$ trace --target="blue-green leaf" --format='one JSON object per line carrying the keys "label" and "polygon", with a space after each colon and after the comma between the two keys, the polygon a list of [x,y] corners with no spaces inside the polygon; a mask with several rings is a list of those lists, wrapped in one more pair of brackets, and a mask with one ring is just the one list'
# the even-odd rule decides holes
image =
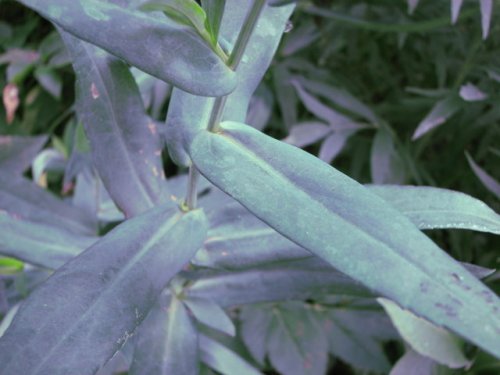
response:
{"label": "blue-green leaf", "polygon": [[91,144],[93,160],[106,189],[119,208],[129,217],[139,214],[167,200],[166,187],[161,157],[162,147],[156,124],[147,116],[136,84],[126,64],[103,51],[62,31],[61,34],[72,57],[75,71],[77,75],[77,95],[78,113]]}
{"label": "blue-green leaf", "polygon": [[403,186],[394,186],[388,185],[382,186],[368,185],[369,190],[381,197],[392,205],[411,220],[417,226],[421,229],[465,229],[500,234],[500,216],[489,207],[481,201],[461,192],[431,187]]}
{"label": "blue-green leaf", "polygon": [[22,136],[0,136],[0,170],[4,173],[21,174],[28,168],[35,157],[46,142],[48,137],[44,136],[24,137]]}
{"label": "blue-green leaf", "polygon": [[[387,338],[394,339],[398,338],[397,333],[390,329],[390,321],[382,320],[379,312],[366,311],[347,308],[341,308],[329,309],[322,313],[320,313],[322,318],[322,325],[328,339],[330,352],[335,356],[347,363],[358,369],[371,371],[379,373],[386,373],[389,369],[389,363],[385,355],[380,341]],[[376,337],[382,330],[387,337]]]}
{"label": "blue-green leaf", "polygon": [[[500,331],[499,302],[495,294],[425,236],[402,214],[358,183],[304,151],[273,139],[245,125],[228,122],[222,124],[221,132],[217,134],[206,132],[198,134],[190,147],[191,156],[196,166],[209,180],[241,203],[280,233],[327,261],[340,271],[361,282],[413,312],[462,335],[487,351],[499,355],[498,335]],[[379,272],[384,269],[390,269],[394,276],[390,278]]]}
{"label": "blue-green leaf", "polygon": [[269,329],[273,317],[266,308],[265,309],[258,305],[250,305],[242,308],[240,313],[241,329],[241,336],[245,344],[255,360],[257,360],[259,364],[263,364],[266,356],[267,350],[266,346]]}
{"label": "blue-green leaf", "polygon": [[425,357],[410,349],[399,359],[391,370],[390,375],[419,375],[423,374],[430,375],[441,375],[443,372],[438,370],[439,365],[434,361],[427,357]]}
{"label": "blue-green leaf", "polygon": [[210,327],[225,333],[231,336],[235,336],[235,327],[232,321],[221,307],[215,302],[209,299],[197,298],[188,298],[183,301],[197,320],[202,323]]}
{"label": "blue-green leaf", "polygon": [[77,0],[69,2],[58,0],[18,0],[37,12],[66,31],[81,39],[100,47],[144,71],[148,73],[194,94],[210,96],[218,96],[228,94],[236,85],[236,76],[198,35],[173,21],[153,17],[139,11],[135,11],[107,2],[95,0]]}
{"label": "blue-green leaf", "polygon": [[236,374],[241,375],[261,375],[261,373],[237,354],[228,348],[216,341],[204,335],[200,335],[200,348],[202,361],[215,370],[223,375],[232,375]]}
{"label": "blue-green leaf", "polygon": [[202,210],[198,210],[182,213],[170,206],[161,206],[121,224],[94,245],[59,269],[42,285],[35,290],[22,306],[8,330],[0,340],[0,359],[3,375],[68,374],[93,374],[107,362],[124,344],[144,318],[169,280],[185,265],[200,246],[206,234],[207,222]]}
{"label": "blue-green leaf", "polygon": [[55,226],[75,233],[86,234],[95,234],[96,229],[93,220],[80,211],[75,207],[62,201],[49,192],[34,184],[33,182],[20,177],[15,178],[0,173],[0,210],[4,210],[14,217],[24,221],[25,220],[50,226]]}
{"label": "blue-green leaf", "polygon": [[309,268],[300,261],[295,264],[287,264],[271,267],[235,272],[222,273],[208,276],[196,281],[187,293],[191,297],[199,297],[214,300],[222,307],[263,302],[271,302],[287,300],[303,300],[328,293],[361,297],[373,296],[370,291],[359,283],[329,267],[328,264]]}
{"label": "blue-green leaf", "polygon": [[325,330],[318,323],[311,311],[305,309],[302,303],[298,302],[289,302],[272,308],[269,312],[272,316],[272,318],[267,336],[267,347],[269,359],[273,365],[280,373],[290,375],[322,375],[326,373],[328,356],[328,344]]}
{"label": "blue-green leaf", "polygon": [[5,213],[0,213],[0,230],[3,234],[0,238],[0,254],[16,258],[35,265],[51,269],[56,269],[77,255],[97,241],[96,237],[85,236],[72,233],[64,229],[17,219]]}
{"label": "blue-green leaf", "polygon": [[470,361],[464,356],[462,344],[458,338],[442,328],[434,325],[424,319],[418,317],[406,310],[402,309],[395,303],[387,299],[379,298],[378,301],[384,308],[401,335],[410,346],[417,352],[438,362],[451,368],[460,368],[469,365]]}
{"label": "blue-green leaf", "polygon": [[[238,68],[239,85],[227,98],[223,118],[227,120],[240,121],[245,121],[250,101],[253,94],[271,62],[288,19],[294,6],[280,8],[265,7],[259,19],[258,24],[247,45],[246,51]],[[214,99],[196,96],[175,88],[169,103],[169,108],[166,121],[167,143],[169,153],[173,161],[180,166],[187,166],[191,164],[187,149],[195,135],[200,131],[207,128]],[[221,30],[221,38],[225,39],[229,45],[233,45],[243,24],[247,11],[253,2],[247,1],[231,1],[226,4]]]}
{"label": "blue-green leaf", "polygon": [[165,307],[156,304],[140,328],[138,339],[135,342],[135,347],[132,365],[129,371],[131,375],[152,374],[178,374],[195,375],[199,374],[198,332],[182,301],[172,296],[169,306]]}

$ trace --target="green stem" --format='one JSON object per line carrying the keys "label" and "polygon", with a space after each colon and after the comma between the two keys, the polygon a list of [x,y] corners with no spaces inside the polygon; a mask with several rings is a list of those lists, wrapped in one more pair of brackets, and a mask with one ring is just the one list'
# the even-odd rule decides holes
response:
{"label": "green stem", "polygon": [[[239,34],[234,47],[228,60],[227,64],[232,70],[236,71],[240,63],[252,34],[262,11],[266,3],[266,0],[254,0],[252,7],[248,13]],[[185,210],[191,210],[196,208],[197,198],[197,190],[196,186],[200,173],[193,164],[189,167],[188,188],[187,195],[185,201]],[[227,96],[222,96],[215,99],[212,109],[208,125],[207,130],[211,132],[218,132],[219,126],[227,100]]]}
{"label": "green stem", "polygon": [[197,204],[197,182],[200,174],[194,165],[191,165],[189,169],[188,184],[187,194],[185,202],[185,210],[187,211],[195,209]]}
{"label": "green stem", "polygon": [[234,47],[228,61],[228,65],[231,69],[236,70],[244,54],[246,47],[257,22],[264,7],[267,1],[263,0],[255,0],[251,10],[247,15]]}

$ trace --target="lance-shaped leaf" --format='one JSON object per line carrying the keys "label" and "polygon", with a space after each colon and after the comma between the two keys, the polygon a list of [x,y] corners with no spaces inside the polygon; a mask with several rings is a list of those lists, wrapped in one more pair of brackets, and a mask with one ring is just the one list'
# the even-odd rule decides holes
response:
{"label": "lance-shaped leaf", "polygon": [[0,254],[16,258],[31,264],[51,269],[56,269],[80,253],[85,249],[97,241],[97,237],[92,237],[75,234],[64,229],[17,219],[7,214],[0,212],[0,230],[2,234],[0,238]]}
{"label": "lance-shaped leaf", "polygon": [[408,344],[417,352],[438,362],[451,368],[459,368],[467,366],[471,363],[464,355],[461,340],[442,328],[434,325],[424,319],[420,318],[409,312],[401,308],[393,302],[383,298],[379,298],[378,301],[384,308],[398,331]]}
{"label": "lance-shaped leaf", "polygon": [[197,298],[187,298],[184,302],[197,320],[202,323],[210,327],[225,333],[231,336],[235,336],[236,331],[232,321],[221,307],[215,302],[207,299]]}
{"label": "lance-shaped leaf", "polygon": [[0,210],[7,211],[10,215],[19,219],[61,228],[75,233],[88,234],[95,234],[95,224],[92,218],[87,217],[84,213],[80,212],[77,208],[60,200],[51,193],[34,184],[33,182],[20,177],[16,178],[0,173]]}
{"label": "lance-shaped leaf", "polygon": [[274,308],[268,312],[272,314],[272,319],[269,325],[269,330],[267,336],[267,348],[269,358],[274,367],[278,369],[282,374],[299,375],[320,375],[325,374],[328,360],[328,343],[324,328],[320,326],[310,310],[305,309],[302,303],[298,302],[289,302]]}
{"label": "lance-shaped leaf", "polygon": [[202,361],[222,375],[231,375],[235,374],[248,375],[260,375],[261,373],[237,354],[217,341],[210,338],[204,335],[200,335],[200,348]]}
{"label": "lance-shaped leaf", "polygon": [[195,282],[187,294],[191,297],[197,297],[214,300],[222,307],[262,302],[268,302],[288,300],[303,300],[328,293],[361,297],[368,297],[372,296],[368,289],[332,268],[323,266],[308,269],[301,262],[294,265],[287,264],[264,268],[237,272],[222,273],[209,276]]}
{"label": "lance-shaped leaf", "polygon": [[[390,321],[379,312],[358,310],[339,307],[341,308],[325,309],[326,311],[318,313],[319,317],[322,321],[322,325],[327,335],[330,352],[335,356],[340,358],[345,362],[356,368],[381,373],[387,373],[389,367],[389,363],[385,355],[380,341],[388,339],[398,339],[397,333],[391,330]],[[382,338],[378,336],[383,332]]]}
{"label": "lance-shaped leaf", "polygon": [[22,137],[24,136],[0,136],[0,170],[4,173],[8,172],[14,174],[21,174],[28,168],[35,157],[47,140],[47,136]]}
{"label": "lance-shaped leaf", "polygon": [[0,341],[0,361],[2,365],[2,374],[93,374],[107,362],[124,344],[144,318],[169,280],[185,265],[200,246],[206,234],[206,218],[201,210],[182,213],[170,206],[161,206],[121,224],[91,247],[56,271],[45,283],[37,288],[25,302],[10,327]]}
{"label": "lance-shaped leaf", "polygon": [[195,375],[199,374],[198,332],[194,323],[182,301],[174,297],[167,299],[165,294],[152,309],[140,328],[137,336],[134,341],[134,352],[131,367],[129,371],[130,375],[159,375],[178,374]]}
{"label": "lance-shaped leaf", "polygon": [[73,60],[73,64],[77,77],[77,93],[78,113],[85,127],[86,133],[90,141],[94,163],[107,190],[119,208],[129,217],[139,214],[166,200],[165,179],[161,158],[161,144],[156,125],[146,114],[138,88],[126,64],[103,51],[64,32],[60,32]]}
{"label": "lance-shaped leaf", "polygon": [[470,155],[470,154],[466,152],[466,157],[469,164],[474,173],[486,188],[497,197],[500,198],[500,183],[494,178],[490,175],[482,168],[478,165]]}
{"label": "lance-shaped leaf", "polygon": [[[286,261],[312,258],[312,254],[281,235],[256,217],[238,202],[217,189],[201,199],[200,205],[205,208],[211,225],[203,247],[196,254],[192,262],[199,266],[221,269],[246,269]],[[482,202],[461,192],[429,187],[378,185],[366,185],[367,188],[391,204],[407,217],[420,229],[467,229],[500,234],[500,216]]]}
{"label": "lance-shaped leaf", "polygon": [[236,85],[236,76],[213,51],[208,44],[194,32],[187,30],[184,26],[163,18],[158,19],[136,10],[136,11],[107,2],[95,0],[79,0],[68,2],[57,0],[18,0],[37,12],[66,31],[81,39],[100,47],[144,71],[196,95],[217,96],[228,94]]}
{"label": "lance-shaped leaf", "polygon": [[465,229],[500,234],[500,216],[489,207],[481,201],[466,194],[460,192],[444,189],[430,187],[404,186],[395,186],[387,185],[383,186],[367,185],[368,189],[390,203],[421,229]]}
{"label": "lance-shaped leaf", "polygon": [[[271,62],[286,25],[287,21],[291,14],[293,5],[281,8],[265,7],[260,16],[256,27],[249,40],[243,57],[238,69],[239,84],[235,90],[227,97],[225,111],[223,116],[224,120],[245,121],[251,97],[261,80]],[[167,143],[169,153],[173,161],[179,165],[184,166],[190,165],[190,160],[187,149],[193,138],[199,131],[207,128],[214,99],[196,96],[175,88],[172,94],[166,121]],[[245,19],[245,15],[254,2],[247,0],[227,2],[220,31],[221,36],[230,45],[234,44]]]}
{"label": "lance-shaped leaf", "polygon": [[461,108],[462,102],[458,95],[452,95],[448,97],[437,102],[432,109],[427,115],[419,124],[412,137],[412,140],[416,140],[433,129],[443,124]]}
{"label": "lance-shaped leaf", "polygon": [[[225,122],[219,134],[204,132],[196,137],[190,148],[192,159],[196,166],[210,181],[230,195],[279,232],[330,263],[334,267],[415,313],[462,335],[487,351],[500,356],[498,341],[500,331],[499,302],[495,294],[425,236],[403,215],[357,182],[304,151],[271,138],[245,125]],[[391,277],[379,270],[391,270]]]}

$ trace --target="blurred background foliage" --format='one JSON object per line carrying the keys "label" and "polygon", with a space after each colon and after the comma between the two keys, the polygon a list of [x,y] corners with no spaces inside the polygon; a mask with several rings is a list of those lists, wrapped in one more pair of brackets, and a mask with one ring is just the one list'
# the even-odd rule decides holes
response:
{"label": "blurred background foliage", "polygon": [[[274,61],[252,101],[247,122],[275,137],[304,148],[362,183],[428,185],[460,191],[482,200],[496,211],[500,211],[500,82],[500,1],[400,0],[314,0],[300,1]],[[74,114],[74,74],[61,40],[50,23],[14,1],[0,0],[0,83],[4,105],[0,106],[0,135],[39,136],[35,145],[35,157],[28,175],[60,196],[72,195],[73,184],[65,177],[71,155],[77,150],[84,154],[88,148],[83,131]],[[499,268],[499,239],[490,234],[470,231],[434,231],[426,232],[456,259],[491,268]],[[134,73],[150,115],[157,121],[165,120],[171,86],[134,69]],[[500,276],[498,272],[487,281],[498,293]],[[171,177],[180,171],[166,159],[166,174]],[[492,373],[487,366],[470,371],[483,374]],[[353,371],[339,362],[346,374]]]}

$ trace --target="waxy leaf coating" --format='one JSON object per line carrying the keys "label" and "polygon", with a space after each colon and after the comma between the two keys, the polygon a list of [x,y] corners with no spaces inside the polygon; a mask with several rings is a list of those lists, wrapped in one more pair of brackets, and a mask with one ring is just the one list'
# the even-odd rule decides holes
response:
{"label": "waxy leaf coating", "polygon": [[157,126],[146,114],[138,88],[126,64],[98,48],[73,37],[67,33],[61,32],[62,37],[73,60],[73,64],[77,77],[77,110],[91,144],[93,160],[106,189],[119,208],[129,217],[139,214],[167,200],[165,178],[161,157],[162,149]]}
{"label": "waxy leaf coating", "polygon": [[394,208],[352,179],[304,151],[273,139],[243,124],[227,122],[221,125],[222,131],[217,134],[206,132],[199,134],[192,143],[190,150],[193,162],[203,175],[280,233],[327,261],[339,270],[396,302],[403,307],[435,323],[455,331],[491,353],[500,356],[500,304],[496,295],[424,235],[405,217]]}
{"label": "waxy leaf coating", "polygon": [[211,96],[218,96],[227,94],[233,90],[236,84],[236,76],[213,51],[209,45],[195,33],[188,31],[185,27],[165,18],[158,19],[140,11],[129,9],[107,2],[96,0],[18,0],[23,4],[34,10],[66,31],[81,39],[96,45],[148,73],[196,95]]}
{"label": "waxy leaf coating", "polygon": [[8,330],[0,340],[0,359],[2,375],[69,374],[93,374],[107,362],[124,344],[144,318],[169,280],[180,271],[200,246],[206,234],[207,224],[203,211],[197,210],[182,214],[175,206],[161,206],[121,224],[91,247],[59,269],[25,301]]}

